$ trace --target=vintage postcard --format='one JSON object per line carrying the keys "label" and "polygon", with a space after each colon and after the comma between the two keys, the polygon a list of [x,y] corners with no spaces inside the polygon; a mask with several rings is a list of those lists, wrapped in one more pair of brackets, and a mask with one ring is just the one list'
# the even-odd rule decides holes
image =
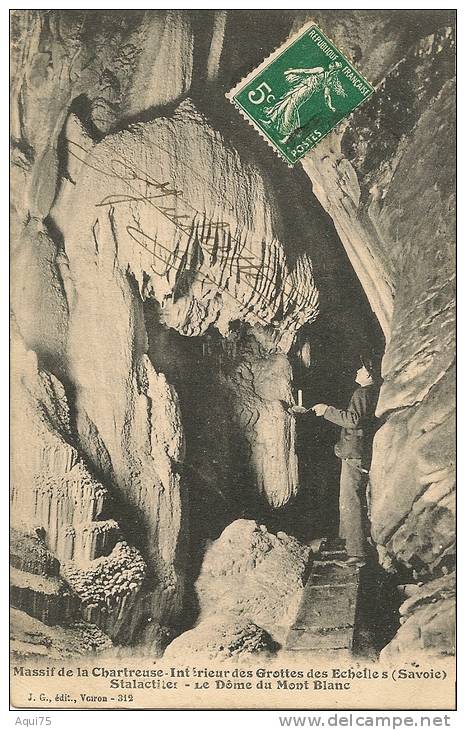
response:
{"label": "vintage postcard", "polygon": [[455,11],[448,10],[53,10],[11,10],[11,326],[10,657],[12,706],[23,710],[154,709],[451,710],[455,708],[456,535],[455,498],[455,224]]}

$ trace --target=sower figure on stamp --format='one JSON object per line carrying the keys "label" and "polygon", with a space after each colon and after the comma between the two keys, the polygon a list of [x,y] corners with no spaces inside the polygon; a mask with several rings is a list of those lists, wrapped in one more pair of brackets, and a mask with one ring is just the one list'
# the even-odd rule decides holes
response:
{"label": "sower figure on stamp", "polygon": [[358,385],[351,398],[347,409],[340,409],[330,405],[319,403],[310,408],[315,414],[341,427],[341,434],[334,450],[337,457],[341,460],[340,493],[339,499],[340,519],[339,534],[345,539],[348,556],[347,563],[361,567],[366,563],[365,506],[365,495],[371,459],[372,443],[377,421],[375,411],[379,393],[379,387],[373,361],[368,358],[361,358],[362,365],[357,371],[355,380]]}

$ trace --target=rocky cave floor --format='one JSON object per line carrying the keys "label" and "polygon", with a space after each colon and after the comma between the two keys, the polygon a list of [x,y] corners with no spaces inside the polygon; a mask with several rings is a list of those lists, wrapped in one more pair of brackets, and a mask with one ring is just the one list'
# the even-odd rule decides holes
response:
{"label": "rocky cave floor", "polygon": [[[357,660],[364,663],[379,661],[380,651],[384,660],[397,655],[397,646],[384,650],[401,627],[415,611],[422,605],[432,614],[433,603],[454,593],[454,583],[448,574],[435,585],[411,582],[400,584],[400,573],[381,569],[375,550],[364,568],[357,570],[344,567],[345,555],[343,543],[335,538],[317,538],[305,544],[281,531],[274,534],[252,520],[237,520],[229,525],[218,539],[208,544],[195,587],[196,609],[186,620],[195,625],[181,632],[174,627],[151,627],[151,640],[147,641],[147,628],[142,643],[133,642],[131,646],[117,645],[90,618],[83,620],[80,609],[81,599],[60,575],[60,566],[38,535],[26,535],[15,530],[11,531],[11,651],[17,659],[46,657],[54,659],[100,654],[102,658],[163,656],[171,662],[185,662],[187,657],[215,661],[285,660],[290,664],[315,661],[346,662]],[[112,610],[111,597],[106,595],[108,610]],[[95,600],[94,585],[91,590]]]}

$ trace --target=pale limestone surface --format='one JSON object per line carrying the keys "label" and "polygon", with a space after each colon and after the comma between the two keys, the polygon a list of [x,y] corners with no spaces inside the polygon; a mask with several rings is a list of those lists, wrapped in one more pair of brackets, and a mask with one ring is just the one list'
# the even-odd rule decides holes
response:
{"label": "pale limestone surface", "polygon": [[223,619],[214,617],[201,622],[195,628],[185,632],[179,637],[170,643],[164,654],[164,660],[183,662],[187,656],[218,662],[251,660],[259,655],[263,659],[274,654],[275,648],[274,642],[266,631],[250,621],[228,617]]}
{"label": "pale limestone surface", "polygon": [[402,658],[412,658],[420,655],[433,657],[450,656],[455,655],[455,598],[456,574],[451,574],[430,582],[418,590],[401,605],[400,610],[402,624],[394,639],[384,648],[380,656],[381,661],[396,663]]}
{"label": "pale limestone surface", "polygon": [[37,658],[56,659],[71,658],[77,656],[88,656],[107,651],[113,646],[112,642],[97,626],[81,622],[77,622],[68,626],[48,626],[24,612],[12,608],[10,620],[10,631],[11,651],[15,657],[25,659]]}
{"label": "pale limestone surface", "polygon": [[251,622],[267,632],[276,644],[283,644],[287,632],[295,616],[310,569],[311,550],[283,532],[272,534],[262,525],[250,520],[236,520],[227,527],[219,538],[210,544],[206,551],[200,574],[195,586],[199,607],[199,616],[195,636],[201,635],[206,631],[204,623],[215,619],[217,623],[240,627]]}
{"label": "pale limestone surface", "polygon": [[[312,181],[314,192],[331,215],[351,261],[388,339],[382,365],[383,380],[377,412],[383,422],[375,438],[370,482],[371,522],[372,537],[383,554],[413,569],[426,582],[452,567],[455,551],[455,256],[454,145],[454,82],[453,27],[447,25],[427,33],[392,59],[384,70],[377,69],[379,83],[372,99],[353,115],[354,124],[346,122],[303,161],[303,166]],[[434,605],[409,619],[414,634],[429,614],[429,621],[441,612],[438,625],[439,651],[444,651],[441,637],[452,619],[451,611]],[[375,54],[372,37],[361,42],[362,63],[370,66]],[[408,625],[402,627],[399,646],[407,639]],[[435,651],[435,631],[428,650]]]}

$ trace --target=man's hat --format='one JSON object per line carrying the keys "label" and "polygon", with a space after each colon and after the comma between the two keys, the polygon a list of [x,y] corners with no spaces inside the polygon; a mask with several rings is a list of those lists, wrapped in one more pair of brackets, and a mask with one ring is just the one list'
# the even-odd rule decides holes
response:
{"label": "man's hat", "polygon": [[371,354],[363,353],[365,354],[360,354],[360,360],[363,367],[365,367],[369,374],[374,378],[379,377],[379,370],[378,363],[375,357]]}

